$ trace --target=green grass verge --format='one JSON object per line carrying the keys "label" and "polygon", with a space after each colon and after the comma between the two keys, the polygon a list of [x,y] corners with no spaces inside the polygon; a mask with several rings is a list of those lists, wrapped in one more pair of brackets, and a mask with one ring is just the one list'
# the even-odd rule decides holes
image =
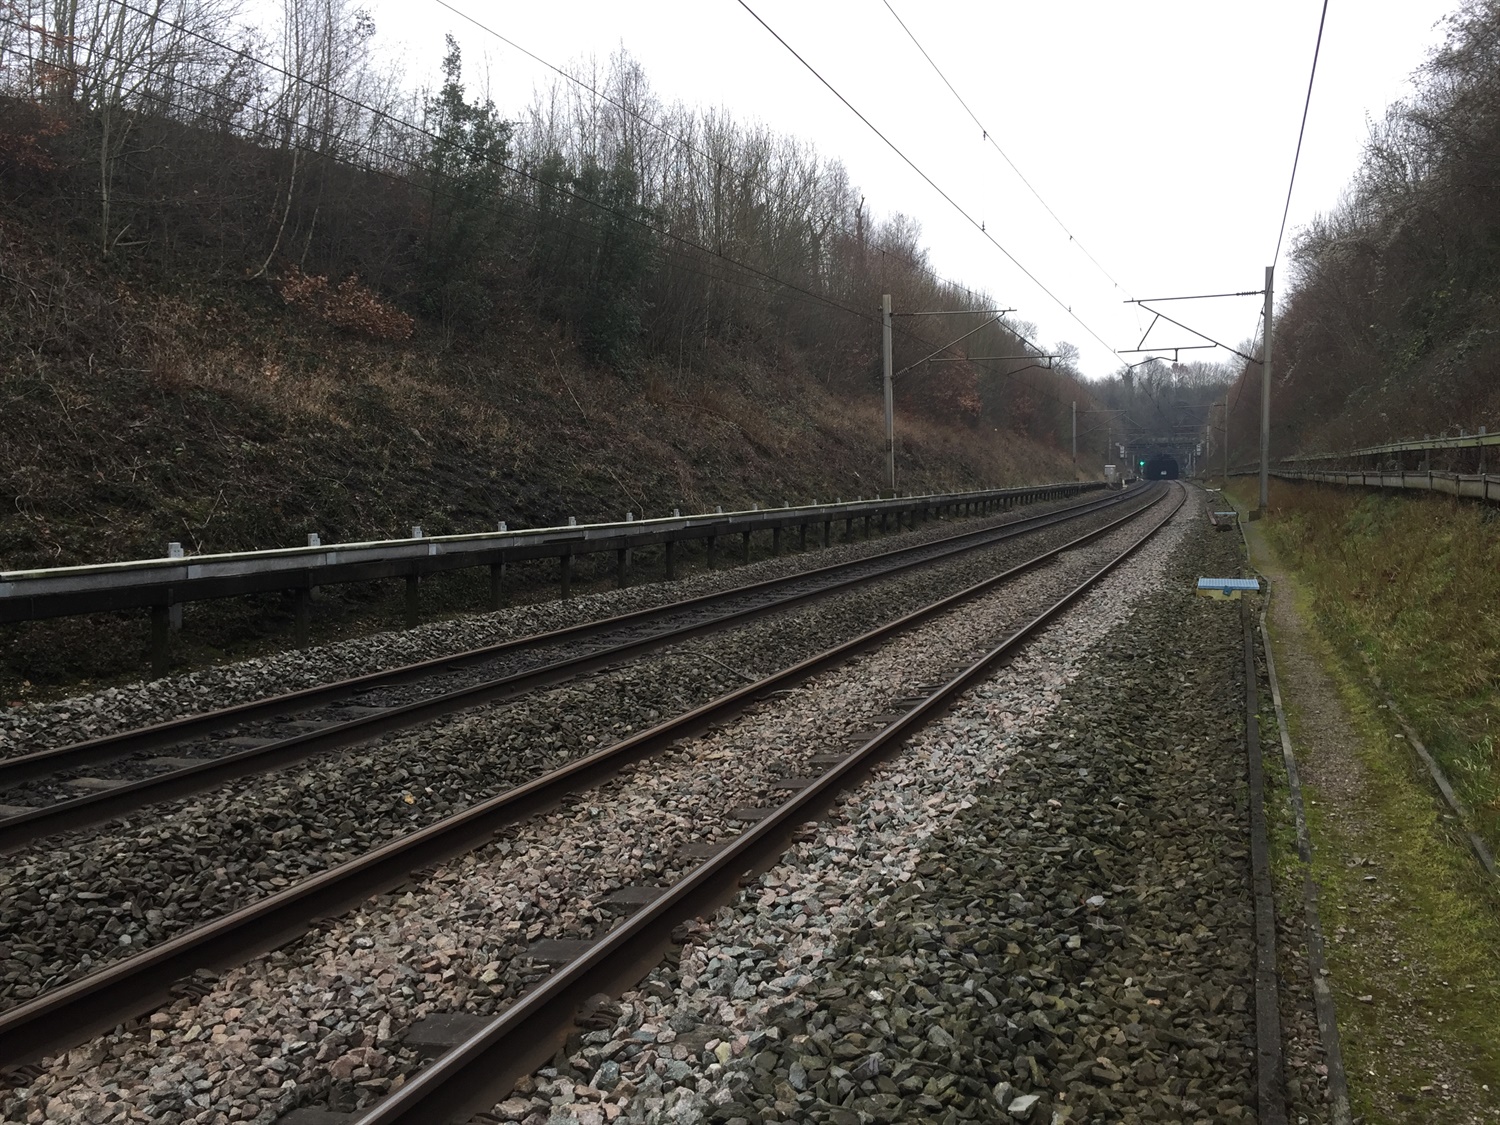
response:
{"label": "green grass verge", "polygon": [[[1430,781],[1408,746],[1396,738],[1393,724],[1364,674],[1362,658],[1379,618],[1364,604],[1339,614],[1334,579],[1360,569],[1350,549],[1328,550],[1335,525],[1307,529],[1314,517],[1283,492],[1269,519],[1257,525],[1283,566],[1278,595],[1291,598],[1308,629],[1303,640],[1332,681],[1352,725],[1345,781],[1336,791],[1303,784],[1314,850],[1313,876],[1321,889],[1320,909],[1354,1110],[1369,1123],[1500,1120],[1500,897],[1434,797]],[[1273,821],[1274,861],[1286,911],[1295,863],[1295,844],[1284,818]],[[1317,704],[1283,683],[1294,746],[1307,754],[1305,707]],[[1419,674],[1403,681],[1407,693],[1431,681]],[[1431,588],[1420,573],[1405,587],[1411,592]],[[1349,496],[1347,508],[1369,507],[1369,497]],[[1408,517],[1410,534],[1422,535],[1424,523]],[[1268,780],[1282,781],[1268,754]],[[1287,642],[1272,623],[1273,641],[1279,649]],[[1403,557],[1403,547],[1394,543],[1386,558]],[[1326,502],[1311,507],[1326,518]]]}
{"label": "green grass verge", "polygon": [[[1333,486],[1301,485],[1272,481],[1270,517],[1261,524],[1270,544],[1307,585],[1313,616],[1340,656],[1357,666],[1366,656],[1477,818],[1475,826],[1493,849],[1500,848],[1500,758],[1495,741],[1500,732],[1500,549],[1500,521],[1490,507],[1444,497],[1408,497]],[[1251,497],[1235,489],[1242,502]]]}

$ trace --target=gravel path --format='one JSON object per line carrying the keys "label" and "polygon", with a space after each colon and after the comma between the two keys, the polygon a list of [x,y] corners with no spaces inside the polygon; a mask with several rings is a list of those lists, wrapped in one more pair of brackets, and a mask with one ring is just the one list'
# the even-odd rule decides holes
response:
{"label": "gravel path", "polygon": [[1117,517],[1119,513],[1103,513],[791,610],[740,628],[704,637],[584,679],[399,734],[354,752],[328,754],[268,775],[245,778],[192,798],[158,805],[91,831],[17,851],[0,876],[0,1008],[20,1002],[411,831],[676,713],[689,709],[977,580]]}
{"label": "gravel path", "polygon": [[[379,1093],[416,1064],[398,1040],[405,1025],[431,1011],[492,1012],[543,973],[524,955],[527,943],[540,937],[592,935],[620,916],[607,897],[624,884],[669,882],[687,869],[676,845],[734,831],[725,814],[736,805],[769,803],[772,779],[807,771],[807,759],[834,746],[846,731],[866,729],[892,697],[931,679],[933,669],[972,654],[975,632],[994,633],[1036,611],[1096,564],[1103,547],[1076,552],[894,645],[821,677],[778,702],[633,770],[568,807],[520,828],[494,846],[435,872],[419,889],[373,901],[366,911],[329,924],[297,943],[228,974],[203,998],[180,1000],[138,1030],[103,1038],[59,1061],[39,1080],[13,1091],[3,1108],[20,1120],[48,1109],[90,1120],[132,1120],[126,1105],[140,1106],[138,1119],[160,1121],[273,1120],[278,1111],[300,1103],[352,1108]],[[1017,696],[1005,725],[1020,726],[1056,692],[1056,675],[1024,687],[1038,669],[1029,656],[1008,673]],[[1115,613],[1108,598],[1095,596],[1089,613]],[[1136,530],[1107,537],[1123,544]]]}

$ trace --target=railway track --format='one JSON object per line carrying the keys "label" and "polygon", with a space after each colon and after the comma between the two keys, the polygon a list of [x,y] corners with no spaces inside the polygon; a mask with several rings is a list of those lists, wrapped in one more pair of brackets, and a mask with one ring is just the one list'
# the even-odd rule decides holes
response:
{"label": "railway track", "polygon": [[105,822],[145,807],[215,787],[236,778],[277,769],[319,754],[356,745],[474,707],[504,701],[771,613],[947,560],[1098,513],[1143,503],[1140,493],[1113,496],[847,562],[583,624],[65,746],[0,759],[0,804],[11,814],[0,818],[0,855],[47,837]]}
{"label": "railway track", "polygon": [[[283,891],[55,989],[0,1016],[0,1064],[15,1065],[152,1006],[195,969],[230,965],[302,931],[315,919],[328,916],[407,879],[412,872],[472,848],[503,828],[605,779],[633,761],[641,759],[876,646],[909,628],[1106,534],[1140,514],[1138,509],[990,578],[603,749],[292,886]],[[912,709],[917,721],[942,703],[930,700]],[[991,663],[1007,651],[1003,646],[989,657]],[[1159,493],[1140,498],[1155,504]]]}
{"label": "railway track", "polygon": [[366,1112],[350,1118],[359,1125],[421,1125],[462,1120],[495,1105],[522,1078],[550,1059],[600,994],[613,994],[640,979],[673,944],[673,931],[686,920],[707,915],[737,894],[749,874],[771,867],[808,821],[818,817],[844,792],[865,778],[871,769],[942,712],[957,696],[976,684],[1143,545],[1174,516],[1186,499],[1181,491],[1169,510],[1094,572],[1009,635],[917,698],[901,700],[899,713],[758,822],[747,829],[564,967]]}

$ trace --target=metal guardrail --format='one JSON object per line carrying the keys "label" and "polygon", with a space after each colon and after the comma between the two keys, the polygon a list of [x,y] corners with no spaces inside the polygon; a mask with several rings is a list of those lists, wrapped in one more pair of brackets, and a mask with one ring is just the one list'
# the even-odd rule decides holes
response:
{"label": "metal guardrail", "polygon": [[747,555],[751,534],[768,530],[778,551],[783,529],[822,525],[825,546],[833,522],[859,519],[914,520],[945,511],[985,511],[1069,496],[1104,487],[1103,482],[1070,482],[1007,489],[893,498],[584,525],[417,538],[130,561],[0,573],[0,625],[91,613],[149,608],[155,629],[164,641],[170,611],[182,603],[286,590],[297,595],[299,641],[305,639],[308,593],[317,586],[395,578],[407,579],[407,623],[414,623],[417,585],[423,576],[469,568],[490,566],[492,599],[498,603],[504,567],[517,561],[559,558],[562,594],[568,596],[573,557],[609,551],[617,552],[617,582],[626,584],[631,550],[664,545],[668,578],[674,577],[675,546],[685,541],[706,540],[711,557],[718,537],[740,534]]}
{"label": "metal guardrail", "polygon": [[1433,470],[1409,471],[1302,471],[1275,469],[1269,474],[1279,479],[1392,489],[1404,489],[1435,492],[1466,498],[1500,502],[1500,476],[1489,474],[1463,474]]}
{"label": "metal guardrail", "polygon": [[1317,461],[1342,460],[1371,456],[1389,455],[1398,453],[1481,448],[1500,445],[1500,433],[1488,434],[1482,430],[1477,434],[1469,434],[1453,437],[1429,438],[1389,443],[1343,451],[1301,455],[1284,459],[1283,464],[1298,464]]}

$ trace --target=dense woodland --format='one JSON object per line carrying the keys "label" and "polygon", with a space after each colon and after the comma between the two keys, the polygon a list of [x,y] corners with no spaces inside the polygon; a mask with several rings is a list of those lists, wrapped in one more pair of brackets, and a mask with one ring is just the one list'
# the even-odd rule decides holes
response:
{"label": "dense woodland", "polygon": [[[588,362],[629,377],[656,365],[700,369],[725,354],[767,362],[795,349],[811,376],[844,393],[879,393],[879,295],[890,292],[897,310],[987,308],[992,298],[939,278],[928,268],[917,225],[903,216],[877,217],[839,163],[798,142],[705,110],[661,102],[629,56],[576,67],[525,107],[503,109],[476,95],[455,43],[432,86],[416,90],[380,62],[371,20],[349,0],[286,0],[276,27],[252,28],[231,0],[13,0],[0,9],[0,165],[24,205],[46,208],[92,242],[102,263],[182,284],[216,278],[257,280],[295,307],[351,332],[389,339],[436,337],[442,346],[470,350],[501,331],[516,307],[559,326]],[[1066,365],[1022,361],[996,365],[926,364],[899,381],[905,404],[943,422],[1004,428],[1054,443],[1067,441],[1070,404],[1083,393]],[[898,321],[896,366],[907,367],[988,318]],[[1030,340],[1027,324],[995,324],[967,338],[968,354],[1021,355],[1056,351]]]}
{"label": "dense woodland", "polygon": [[[1392,440],[1497,428],[1500,418],[1500,272],[1500,2],[1467,0],[1448,22],[1445,40],[1417,75],[1417,92],[1373,124],[1362,165],[1340,203],[1298,236],[1288,270],[1290,285],[1273,334],[1273,456],[1333,451]],[[1234,391],[1230,438],[1236,461],[1252,459],[1259,438],[1259,367],[1251,366]]]}

